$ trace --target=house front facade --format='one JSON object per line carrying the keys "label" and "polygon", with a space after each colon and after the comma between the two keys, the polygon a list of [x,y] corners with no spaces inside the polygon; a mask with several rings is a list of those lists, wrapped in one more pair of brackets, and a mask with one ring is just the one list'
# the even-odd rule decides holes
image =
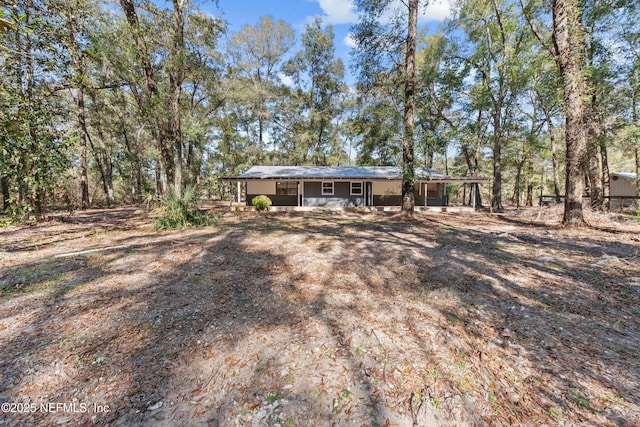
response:
{"label": "house front facade", "polygon": [[[401,190],[402,172],[398,167],[377,167],[355,166],[333,167],[299,166],[254,166],[240,176],[225,178],[225,181],[241,183],[245,185],[246,203],[251,206],[253,198],[259,195],[266,195],[272,200],[273,206],[330,207],[400,206],[402,202]],[[448,205],[446,183],[479,183],[486,179],[476,177],[454,178],[432,169],[417,168],[415,172],[416,177],[415,192],[415,202],[417,206],[444,206]]]}

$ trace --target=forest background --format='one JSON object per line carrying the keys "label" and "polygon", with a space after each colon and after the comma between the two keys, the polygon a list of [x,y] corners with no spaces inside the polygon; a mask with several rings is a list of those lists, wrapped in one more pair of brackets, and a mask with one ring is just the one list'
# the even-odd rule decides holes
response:
{"label": "forest background", "polygon": [[[412,166],[432,167],[453,175],[489,176],[491,184],[483,188],[485,201],[498,211],[506,204],[531,205],[543,194],[583,193],[573,185],[584,177],[593,209],[606,209],[609,171],[640,173],[640,129],[638,125],[638,101],[640,89],[640,9],[636,0],[527,0],[462,0],[452,3],[449,17],[434,29],[410,20],[412,7],[424,16],[427,5],[420,1],[357,0],[350,9],[358,17],[349,34],[353,46],[350,65],[336,54],[334,30],[319,18],[309,21],[301,32],[279,18],[266,15],[253,24],[232,31],[219,4],[179,0],[168,1],[4,0],[0,9],[0,177],[3,211],[11,218],[39,217],[48,208],[80,209],[138,203],[197,185],[203,198],[218,199],[229,197],[220,177],[237,175],[254,165],[406,165],[409,142]],[[416,25],[413,75],[407,72],[412,25]],[[449,187],[450,197],[462,202],[462,188]],[[406,119],[408,100],[414,105],[410,123]],[[578,129],[580,144],[572,142],[573,129]],[[575,99],[567,92],[576,87],[580,90]],[[581,114],[574,114],[576,99]]]}

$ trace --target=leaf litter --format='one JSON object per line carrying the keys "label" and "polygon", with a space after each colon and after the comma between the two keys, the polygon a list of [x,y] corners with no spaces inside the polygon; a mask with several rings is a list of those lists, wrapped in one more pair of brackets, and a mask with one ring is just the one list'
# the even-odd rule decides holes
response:
{"label": "leaf litter", "polygon": [[1,403],[68,404],[60,411],[0,414],[0,425],[55,425],[59,424],[272,426],[313,425],[595,425],[640,425],[640,241],[640,226],[608,216],[591,214],[592,229],[562,229],[551,213],[518,211],[504,215],[419,214],[412,220],[382,212],[226,213],[215,227],[155,233],[143,210],[92,211],[38,225],[1,228],[0,287]]}

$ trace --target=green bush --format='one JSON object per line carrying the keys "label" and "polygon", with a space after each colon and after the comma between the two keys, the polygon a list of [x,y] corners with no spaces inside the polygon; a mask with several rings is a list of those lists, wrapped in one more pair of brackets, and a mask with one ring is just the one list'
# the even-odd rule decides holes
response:
{"label": "green bush", "polygon": [[272,202],[270,198],[264,195],[261,195],[254,197],[252,201],[252,205],[259,211],[264,210],[268,210],[268,209],[272,204]]}
{"label": "green bush", "polygon": [[154,225],[157,230],[166,229],[177,229],[184,228],[188,226],[205,226],[215,224],[218,218],[217,216],[211,216],[197,209],[196,203],[197,191],[196,186],[190,186],[185,189],[184,193],[181,197],[173,191],[169,192],[166,198],[161,201],[161,206],[154,211],[156,217],[154,221]]}

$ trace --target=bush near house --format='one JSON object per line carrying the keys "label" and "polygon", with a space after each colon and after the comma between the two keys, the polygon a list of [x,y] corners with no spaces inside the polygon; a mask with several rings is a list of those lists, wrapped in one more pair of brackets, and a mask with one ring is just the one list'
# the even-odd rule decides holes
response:
{"label": "bush near house", "polygon": [[272,205],[272,202],[270,198],[264,195],[261,195],[254,197],[252,201],[252,205],[259,211],[266,210]]}

